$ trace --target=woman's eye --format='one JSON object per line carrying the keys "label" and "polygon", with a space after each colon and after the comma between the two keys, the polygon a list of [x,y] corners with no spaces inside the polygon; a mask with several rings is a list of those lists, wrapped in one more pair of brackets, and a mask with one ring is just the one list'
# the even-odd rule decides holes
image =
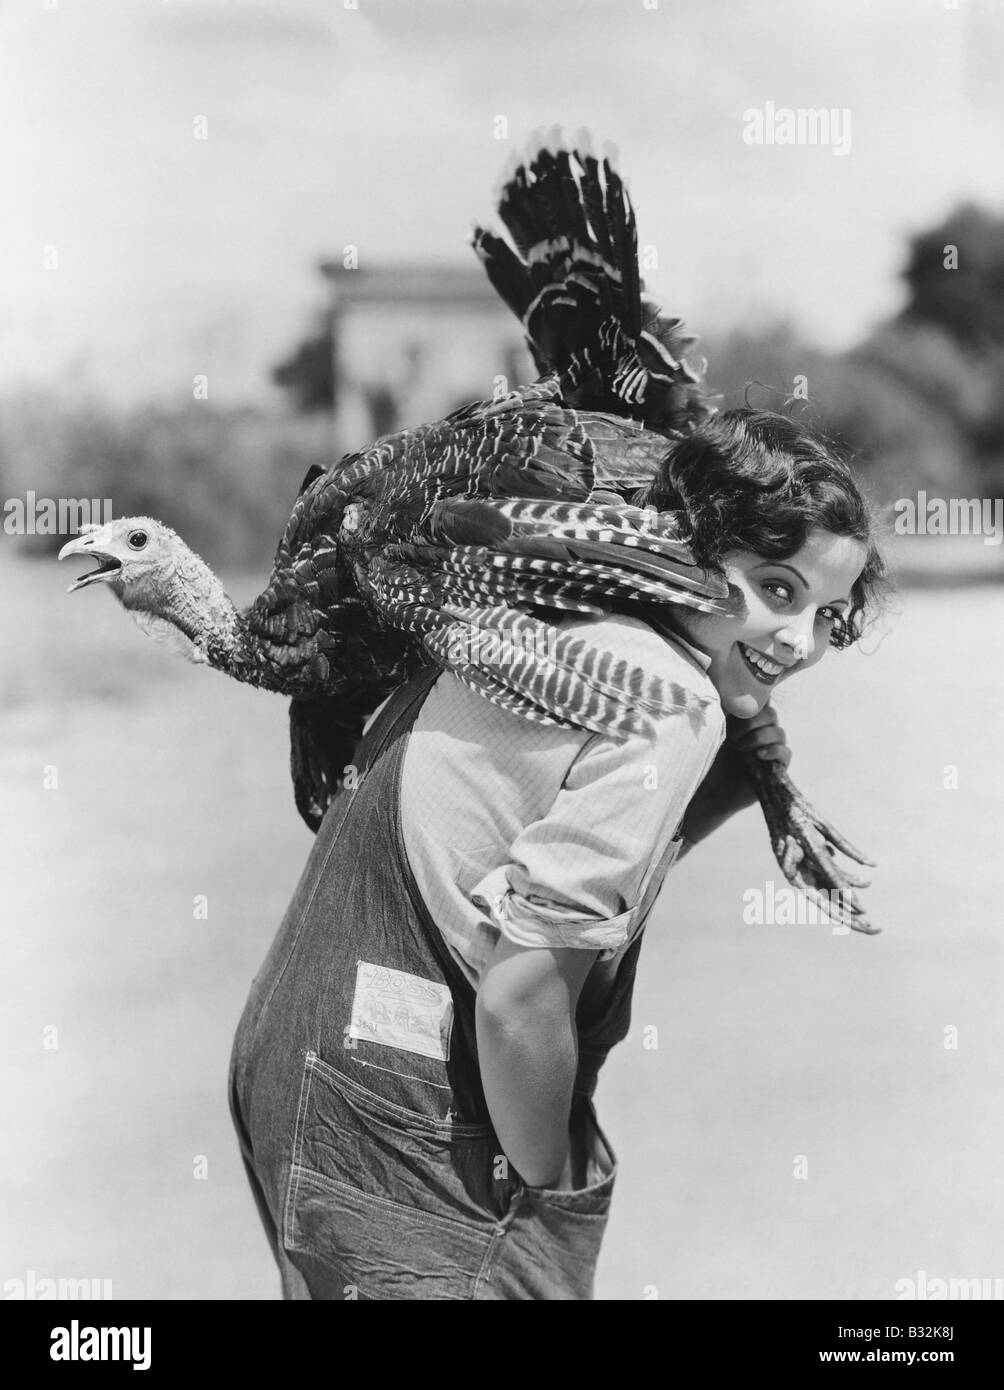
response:
{"label": "woman's eye", "polygon": [[837,610],[830,608],[825,608],[818,611],[817,616],[830,624],[835,623],[839,620],[840,615]]}
{"label": "woman's eye", "polygon": [[792,594],[790,586],[783,582],[779,581],[766,581],[763,586],[765,590],[774,596],[790,601]]}

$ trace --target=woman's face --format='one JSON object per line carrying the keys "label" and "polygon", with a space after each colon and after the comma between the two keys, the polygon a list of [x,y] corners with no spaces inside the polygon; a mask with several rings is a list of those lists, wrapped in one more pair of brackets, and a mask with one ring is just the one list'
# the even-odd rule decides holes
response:
{"label": "woman's face", "polygon": [[681,608],[673,617],[686,639],[712,659],[708,674],[718,691],[726,713],[748,719],[764,708],[779,683],[816,664],[826,651],[835,622],[849,608],[851,587],[864,567],[868,550],[863,542],[818,529],[810,532],[802,548],[784,561],[769,560],[747,550],[727,553],[723,567],[737,611],[727,616],[698,614]]}

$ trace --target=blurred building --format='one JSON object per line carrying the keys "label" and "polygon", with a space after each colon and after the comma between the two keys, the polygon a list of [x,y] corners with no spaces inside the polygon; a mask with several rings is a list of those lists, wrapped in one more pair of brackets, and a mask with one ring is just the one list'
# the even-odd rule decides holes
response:
{"label": "blurred building", "polygon": [[347,269],[335,262],[321,266],[331,288],[335,374],[338,385],[337,422],[340,443],[346,448],[362,447],[380,433],[433,420],[463,403],[492,396],[498,376],[505,377],[509,388],[536,376],[524,344],[520,325],[496,294],[480,266],[390,265],[376,269]]}

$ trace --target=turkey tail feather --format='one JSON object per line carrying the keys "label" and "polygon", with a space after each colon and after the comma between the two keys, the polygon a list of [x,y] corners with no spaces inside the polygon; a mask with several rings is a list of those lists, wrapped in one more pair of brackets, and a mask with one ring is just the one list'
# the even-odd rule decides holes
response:
{"label": "turkey tail feather", "polygon": [[609,157],[598,160],[581,135],[576,148],[562,148],[558,138],[537,151],[515,170],[502,189],[498,210],[517,251],[492,231],[477,227],[471,242],[495,290],[523,324],[538,371],[561,373],[566,403],[638,417],[650,428],[669,434],[710,413],[701,388],[703,372],[688,362],[684,354],[694,340],[684,334],[679,319],[665,319],[644,295],[638,265],[636,220],[628,194]]}

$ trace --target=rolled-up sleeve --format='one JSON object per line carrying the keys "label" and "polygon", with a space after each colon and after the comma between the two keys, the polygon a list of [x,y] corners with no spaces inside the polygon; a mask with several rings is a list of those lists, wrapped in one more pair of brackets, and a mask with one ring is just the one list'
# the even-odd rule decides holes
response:
{"label": "rolled-up sleeve", "polygon": [[584,742],[547,814],[522,829],[512,845],[510,862],[491,871],[472,889],[471,900],[504,935],[519,946],[591,949],[611,954],[629,940],[650,905],[673,854],[676,833],[688,803],[709,768],[724,737],[724,713],[714,697],[697,714],[670,714],[657,722],[655,739],[637,736],[623,741],[595,733]]}

